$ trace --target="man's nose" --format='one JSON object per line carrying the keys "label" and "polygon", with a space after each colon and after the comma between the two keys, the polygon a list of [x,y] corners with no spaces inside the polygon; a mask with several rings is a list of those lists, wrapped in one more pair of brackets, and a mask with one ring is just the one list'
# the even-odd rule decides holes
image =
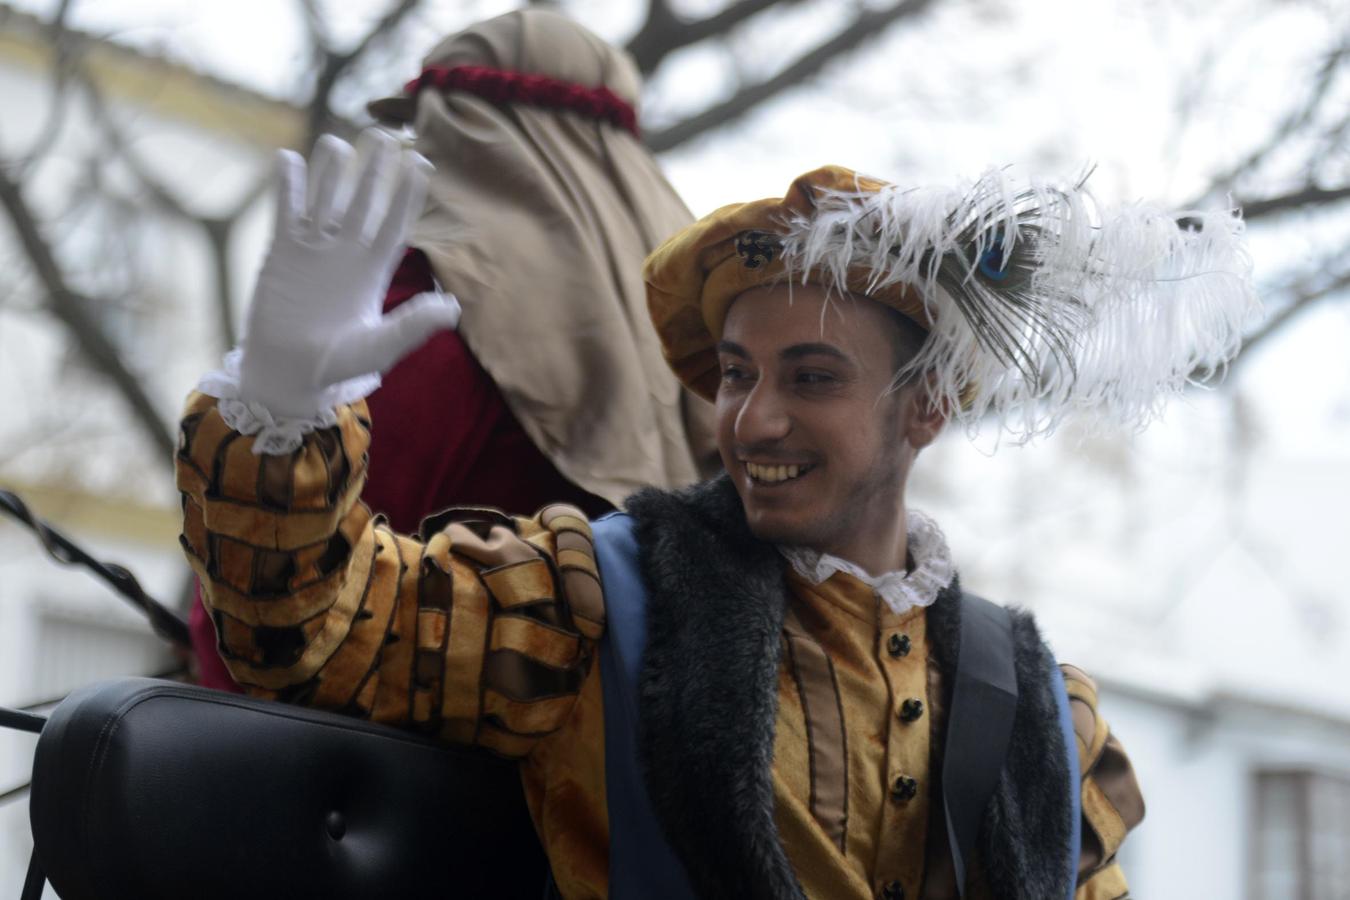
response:
{"label": "man's nose", "polygon": [[748,446],[782,440],[790,433],[792,426],[791,418],[783,397],[770,380],[761,378],[750,392],[737,415],[735,423],[735,439],[739,445]]}

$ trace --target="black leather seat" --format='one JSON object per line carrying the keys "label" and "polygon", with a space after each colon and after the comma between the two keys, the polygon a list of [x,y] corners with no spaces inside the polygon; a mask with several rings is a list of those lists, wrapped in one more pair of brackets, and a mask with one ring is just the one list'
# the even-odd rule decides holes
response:
{"label": "black leather seat", "polygon": [[541,897],[547,876],[546,864],[527,814],[515,764],[472,751],[447,749],[415,735],[334,715],[169,682],[125,678],[77,690],[53,711],[39,739],[34,763],[30,815],[37,859],[62,900],[185,900],[277,898],[418,898]]}

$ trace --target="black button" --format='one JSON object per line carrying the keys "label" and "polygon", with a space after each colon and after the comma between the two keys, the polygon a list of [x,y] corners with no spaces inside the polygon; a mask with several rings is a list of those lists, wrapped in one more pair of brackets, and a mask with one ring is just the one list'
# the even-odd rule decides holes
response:
{"label": "black button", "polygon": [[918,786],[917,780],[908,776],[899,776],[894,781],[891,788],[891,799],[897,803],[909,801],[917,794]]}
{"label": "black button", "polygon": [[883,886],[880,895],[883,900],[904,900],[905,896],[905,892],[902,884],[898,881],[890,881]]}
{"label": "black button", "polygon": [[325,827],[327,832],[332,839],[336,841],[342,839],[345,834],[346,828],[345,818],[340,811],[335,810],[328,813],[325,820]]}
{"label": "black button", "polygon": [[924,705],[922,700],[917,698],[907,698],[901,705],[899,717],[902,722],[909,723],[917,720],[923,715],[924,709]]}
{"label": "black button", "polygon": [[894,658],[899,658],[909,654],[911,647],[911,640],[909,636],[905,634],[892,634],[888,640],[887,645],[887,649],[890,655]]}

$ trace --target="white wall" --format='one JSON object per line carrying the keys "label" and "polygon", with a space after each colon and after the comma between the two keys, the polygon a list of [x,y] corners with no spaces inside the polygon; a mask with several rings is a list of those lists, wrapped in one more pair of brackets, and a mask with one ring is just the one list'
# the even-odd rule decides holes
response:
{"label": "white wall", "polygon": [[1300,713],[1220,698],[1210,700],[1203,709],[1191,708],[1160,698],[1107,688],[1101,691],[1101,709],[1129,752],[1145,794],[1147,809],[1144,825],[1129,837],[1123,858],[1133,895],[1151,900],[1191,900],[1195,898],[1244,898],[1250,887],[1256,773],[1265,769],[1302,769],[1350,776],[1350,723],[1321,718],[1315,711]]}

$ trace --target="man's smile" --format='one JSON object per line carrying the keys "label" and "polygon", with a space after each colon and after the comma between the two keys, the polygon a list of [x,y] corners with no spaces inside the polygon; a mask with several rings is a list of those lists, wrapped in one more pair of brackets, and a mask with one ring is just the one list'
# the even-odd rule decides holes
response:
{"label": "man's smile", "polygon": [[778,485],[801,478],[817,467],[813,464],[763,464],[745,461],[743,463],[746,472],[754,484],[767,486]]}

